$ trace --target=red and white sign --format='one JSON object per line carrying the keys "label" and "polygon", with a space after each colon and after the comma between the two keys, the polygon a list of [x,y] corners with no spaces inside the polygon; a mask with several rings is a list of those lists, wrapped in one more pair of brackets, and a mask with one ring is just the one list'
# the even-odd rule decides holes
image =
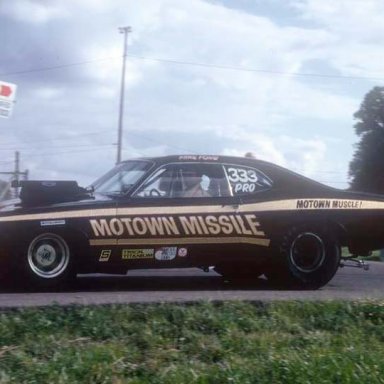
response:
{"label": "red and white sign", "polygon": [[1,81],[0,82],[0,117],[6,118],[10,118],[11,114],[15,100],[17,86],[14,84]]}

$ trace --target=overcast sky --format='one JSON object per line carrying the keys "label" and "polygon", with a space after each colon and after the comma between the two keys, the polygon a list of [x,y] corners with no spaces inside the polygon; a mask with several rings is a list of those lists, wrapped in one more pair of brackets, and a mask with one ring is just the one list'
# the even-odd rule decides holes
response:
{"label": "overcast sky", "polygon": [[0,171],[13,170],[14,150],[20,150],[22,171],[28,168],[33,179],[76,179],[85,186],[114,165],[116,157],[117,128],[123,40],[118,27],[131,25],[132,32],[129,37],[124,125],[123,158],[184,153],[242,155],[250,150],[259,158],[280,164],[315,179],[340,188],[346,187],[348,167],[357,141],[353,128],[353,114],[358,108],[365,94],[373,87],[384,83],[384,0],[378,0],[45,0],[0,0],[0,80],[18,84],[17,101],[11,119],[0,119]]}

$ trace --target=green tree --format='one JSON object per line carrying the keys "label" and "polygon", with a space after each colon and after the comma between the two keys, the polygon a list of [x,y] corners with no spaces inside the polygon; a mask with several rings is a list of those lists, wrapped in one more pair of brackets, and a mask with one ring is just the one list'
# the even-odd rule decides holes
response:
{"label": "green tree", "polygon": [[375,87],[367,93],[359,109],[353,116],[357,121],[354,126],[356,134],[360,137],[360,141],[356,146],[356,150],[349,166],[349,175],[351,179],[351,189],[360,191],[376,193],[384,193],[384,87]]}

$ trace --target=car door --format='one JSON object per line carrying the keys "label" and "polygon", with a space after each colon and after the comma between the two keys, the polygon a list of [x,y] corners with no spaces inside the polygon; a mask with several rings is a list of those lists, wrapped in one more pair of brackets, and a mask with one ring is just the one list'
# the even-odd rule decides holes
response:
{"label": "car door", "polygon": [[126,232],[118,240],[122,263],[126,263],[126,267],[149,267],[206,266],[211,264],[214,258],[223,251],[223,238],[227,237],[233,226],[232,218],[239,206],[239,198],[233,196],[223,165],[217,163],[183,162],[175,162],[158,167],[129,197],[126,201],[120,201],[117,210],[117,217],[126,224]]}
{"label": "car door", "polygon": [[88,270],[106,272],[121,272],[121,254],[118,244],[118,239],[126,232],[126,226],[124,222],[117,217],[118,207],[124,206],[128,194],[131,188],[142,180],[154,165],[153,162],[145,160],[131,160],[120,163],[94,183],[92,185],[94,192],[94,200],[88,203],[91,209],[89,217],[85,217],[81,219],[82,229],[86,234],[89,239],[90,249],[90,258],[88,265],[84,265],[81,269]]}
{"label": "car door", "polygon": [[248,256],[254,259],[255,253],[265,254],[271,243],[270,235],[272,231],[271,229],[276,222],[274,218],[271,219],[268,209],[268,204],[272,205],[275,198],[273,194],[273,181],[265,174],[257,168],[246,165],[241,164],[225,164],[224,167],[232,193],[239,203],[238,211],[241,215],[238,220],[245,220],[247,225],[251,227],[252,234],[243,241],[242,253],[244,257]]}

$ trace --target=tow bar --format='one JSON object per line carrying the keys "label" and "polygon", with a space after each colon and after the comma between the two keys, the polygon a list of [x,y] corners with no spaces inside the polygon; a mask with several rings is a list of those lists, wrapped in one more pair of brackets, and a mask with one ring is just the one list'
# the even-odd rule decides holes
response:
{"label": "tow bar", "polygon": [[346,267],[362,268],[363,269],[366,271],[368,271],[370,267],[370,265],[366,262],[357,258],[357,256],[351,255],[353,256],[349,256],[341,257],[340,265],[339,265],[341,268]]}

